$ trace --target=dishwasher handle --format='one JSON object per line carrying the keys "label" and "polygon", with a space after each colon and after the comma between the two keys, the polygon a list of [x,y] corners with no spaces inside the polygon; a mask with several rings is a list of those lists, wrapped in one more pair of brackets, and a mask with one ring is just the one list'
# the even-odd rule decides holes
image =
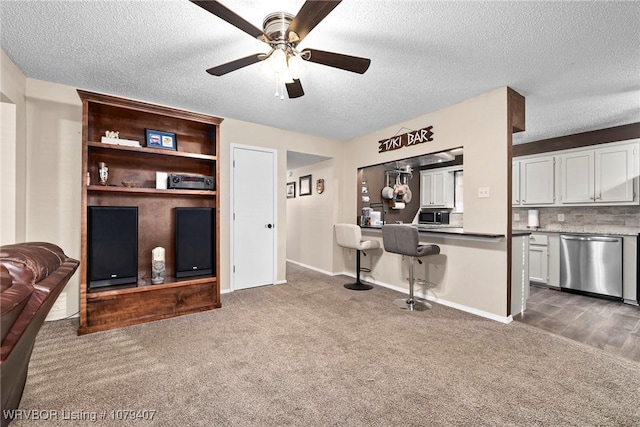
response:
{"label": "dishwasher handle", "polygon": [[567,240],[589,241],[606,242],[618,242],[620,238],[603,237],[595,236],[584,237],[576,236],[571,236],[561,235],[561,238]]}

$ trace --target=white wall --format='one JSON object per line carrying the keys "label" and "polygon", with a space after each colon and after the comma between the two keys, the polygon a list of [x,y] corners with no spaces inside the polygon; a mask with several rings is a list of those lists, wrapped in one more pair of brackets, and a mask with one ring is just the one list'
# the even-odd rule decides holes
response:
{"label": "white wall", "polygon": [[[287,210],[286,187],[287,178],[286,159],[287,150],[334,158],[334,170],[332,176],[325,176],[325,184],[338,188],[341,177],[344,143],[326,139],[232,119],[225,119],[221,126],[221,160],[220,164],[221,182],[219,190],[221,206],[220,260],[221,264],[220,281],[222,291],[229,290],[230,258],[229,260],[230,242],[230,191],[229,187],[230,167],[229,160],[231,143],[272,148],[277,150],[278,165],[277,178],[278,186],[277,221],[276,225],[278,246],[277,261],[277,280],[281,282],[286,280],[287,232]],[[333,233],[332,228],[329,224],[312,228],[306,237],[310,243]],[[307,255],[312,267],[323,269],[321,265],[311,260],[321,260],[327,255],[318,247],[312,247]],[[339,209],[337,190],[331,198],[327,196],[321,199],[321,203],[331,204],[335,210]]]}
{"label": "white wall", "polygon": [[[5,149],[9,150],[7,156],[13,156],[14,173],[9,172],[10,175],[14,176],[14,180],[9,182],[2,182],[2,187],[9,186],[14,189],[8,190],[10,194],[8,199],[2,198],[2,203],[8,205],[2,208],[14,212],[13,218],[7,219],[14,222],[6,227],[14,227],[13,238],[6,240],[2,238],[2,243],[11,243],[25,241],[26,237],[26,200],[27,196],[26,185],[26,163],[27,153],[26,130],[26,76],[11,60],[4,51],[0,51],[0,97],[3,103],[10,103],[15,105],[15,140],[7,148],[3,142],[2,151],[3,158]],[[6,166],[11,169],[11,164]]]}
{"label": "white wall", "polygon": [[[75,88],[34,79],[27,79],[26,103],[27,113],[27,207],[26,240],[52,242],[63,248],[67,255],[76,259],[81,259],[80,230],[81,214],[82,106]],[[60,298],[66,298],[66,317],[79,312],[79,273],[75,273],[65,288]]]}
{"label": "white wall", "polygon": [[11,244],[16,242],[16,159],[16,105],[8,102],[0,102],[0,109],[0,192],[0,244]]}
{"label": "white wall", "polygon": [[[510,135],[507,129],[506,88],[502,88],[450,107],[381,130],[345,143],[226,118],[221,125],[221,184],[219,188],[221,207],[221,259],[220,284],[222,292],[229,289],[230,205],[229,181],[230,173],[229,156],[231,143],[278,149],[278,235],[278,281],[286,280],[286,264],[287,244],[303,247],[305,265],[336,273],[353,264],[341,249],[332,244],[333,250],[328,250],[326,239],[333,236],[333,223],[340,221],[351,222],[357,217],[356,171],[360,167],[462,146],[465,154],[465,230],[470,231],[507,234],[507,170]],[[16,240],[46,240],[59,244],[71,257],[80,258],[80,220],[81,106],[75,88],[27,78],[2,53],[2,93],[16,104]],[[455,303],[476,305],[480,309],[503,316],[506,310],[506,244],[483,248],[477,262],[460,269],[470,249],[444,241],[447,256],[447,275],[440,292]],[[286,150],[332,157],[333,171],[325,171],[326,197],[307,196],[317,205],[316,210],[331,214],[333,220],[313,225],[301,240],[287,242]],[[434,126],[434,142],[378,155],[378,141],[396,134],[400,128],[418,129],[430,125]],[[388,282],[401,283],[403,279],[396,259],[380,255],[376,268],[389,274]],[[77,312],[79,280],[74,276],[67,287],[68,315]],[[477,189],[482,186],[491,187],[490,199],[477,199]]]}
{"label": "white wall", "polygon": [[[358,169],[362,167],[459,147],[464,149],[465,196],[464,228],[466,232],[489,233],[506,235],[508,231],[508,168],[511,164],[510,159],[511,134],[508,129],[507,102],[508,89],[504,87],[440,110],[389,127],[352,140],[345,145],[343,181],[348,184],[341,189],[341,202],[344,207],[340,219],[350,223],[357,215],[357,189],[356,182]],[[506,239],[496,243],[462,241],[444,238],[430,238],[430,242],[441,246],[441,255],[430,259],[424,264],[433,268],[424,271],[438,286],[430,291],[437,298],[501,318],[507,318],[508,255]],[[374,260],[372,277],[381,283],[407,289],[405,266],[398,255],[384,253]],[[433,125],[433,141],[378,154],[378,142],[400,133],[399,129],[418,129]],[[490,198],[478,198],[478,187],[490,187]],[[352,271],[351,263],[345,261],[346,269]]]}
{"label": "white wall", "polygon": [[[16,200],[16,241],[35,240],[49,241],[62,247],[69,256],[80,259],[81,147],[81,103],[74,87],[32,79],[24,79],[23,93],[19,89],[21,72],[2,57],[2,94],[9,93],[21,100],[22,107],[17,104],[16,173],[18,182],[14,183],[17,200],[21,194],[25,201]],[[220,283],[222,292],[229,289],[230,205],[229,181],[230,173],[229,160],[231,143],[259,146],[278,149],[278,225],[278,281],[286,281],[286,151],[290,150],[304,153],[341,158],[344,143],[231,119],[224,119],[221,128],[221,151],[220,155],[221,183],[219,190],[221,201],[221,260]],[[67,316],[78,312],[79,281],[77,272],[65,289],[67,301]],[[338,166],[325,180],[329,187],[338,188],[342,166],[341,160],[337,160]],[[332,227],[313,227],[310,241],[332,234]],[[337,210],[337,193],[333,192],[332,198],[322,198]],[[24,122],[22,135],[20,131],[20,122]],[[311,259],[321,259],[324,253]],[[8,79],[10,73],[16,78]],[[22,232],[20,223],[24,224]]]}
{"label": "white wall", "polygon": [[[296,182],[296,198],[286,199],[286,229],[287,239],[286,256],[287,260],[325,272],[329,274],[333,273],[334,240],[332,232],[327,234],[326,230],[331,230],[337,219],[337,208],[335,203],[333,202],[337,195],[337,189],[334,184],[334,160],[332,159],[292,170],[292,175],[286,182]],[[312,174],[311,195],[300,196],[299,177]],[[324,179],[324,192],[319,195],[316,189],[316,182],[320,178]],[[317,230],[324,230],[320,235]]]}

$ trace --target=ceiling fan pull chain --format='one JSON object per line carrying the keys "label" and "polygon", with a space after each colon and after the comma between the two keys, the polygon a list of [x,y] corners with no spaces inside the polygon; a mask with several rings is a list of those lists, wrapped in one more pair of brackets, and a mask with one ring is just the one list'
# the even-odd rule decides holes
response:
{"label": "ceiling fan pull chain", "polygon": [[281,73],[276,73],[275,75],[276,87],[275,96],[281,98],[279,99],[284,100],[284,96],[285,88],[284,78]]}

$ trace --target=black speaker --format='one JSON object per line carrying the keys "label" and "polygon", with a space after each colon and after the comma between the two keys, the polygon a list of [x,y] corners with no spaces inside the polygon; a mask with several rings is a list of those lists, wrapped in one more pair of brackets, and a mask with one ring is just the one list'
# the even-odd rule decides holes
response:
{"label": "black speaker", "polygon": [[124,284],[137,283],[138,257],[138,207],[88,206],[88,287],[92,288]]}
{"label": "black speaker", "polygon": [[204,275],[215,275],[214,250],[214,243],[215,235],[213,226],[215,213],[213,208],[175,208],[176,226],[175,269],[175,276],[179,278]]}

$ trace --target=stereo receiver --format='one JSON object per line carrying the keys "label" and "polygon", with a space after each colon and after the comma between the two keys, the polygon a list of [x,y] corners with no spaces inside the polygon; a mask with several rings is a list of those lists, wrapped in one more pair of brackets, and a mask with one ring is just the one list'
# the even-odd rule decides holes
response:
{"label": "stereo receiver", "polygon": [[168,189],[183,189],[206,190],[215,190],[215,177],[196,174],[169,174],[168,181]]}

